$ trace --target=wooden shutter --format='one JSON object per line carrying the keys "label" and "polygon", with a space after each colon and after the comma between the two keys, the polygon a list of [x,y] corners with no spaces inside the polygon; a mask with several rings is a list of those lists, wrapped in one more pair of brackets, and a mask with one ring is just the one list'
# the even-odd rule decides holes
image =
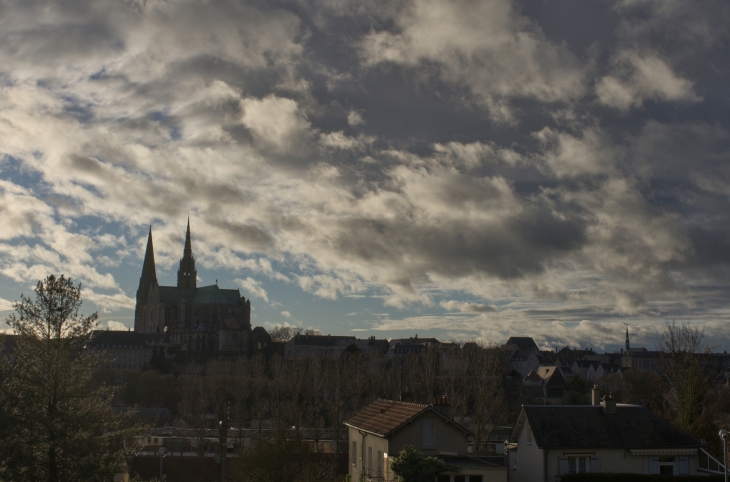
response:
{"label": "wooden shutter", "polygon": [[686,456],[680,456],[679,459],[679,475],[689,475],[689,458]]}
{"label": "wooden shutter", "polygon": [[660,473],[658,456],[649,456],[648,459],[648,474],[651,475],[658,474]]}
{"label": "wooden shutter", "polygon": [[591,456],[590,459],[590,472],[595,473],[601,472],[600,462],[600,458],[597,456]]}
{"label": "wooden shutter", "polygon": [[424,417],[421,422],[422,435],[421,446],[424,447],[434,447],[433,419],[429,417]]}
{"label": "wooden shutter", "polygon": [[569,472],[568,457],[558,457],[558,473],[559,475],[568,474]]}

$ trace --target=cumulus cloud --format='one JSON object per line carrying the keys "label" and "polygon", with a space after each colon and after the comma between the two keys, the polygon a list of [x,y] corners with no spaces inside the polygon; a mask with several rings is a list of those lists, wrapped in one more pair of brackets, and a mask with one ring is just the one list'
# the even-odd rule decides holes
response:
{"label": "cumulus cloud", "polygon": [[239,284],[244,291],[244,296],[248,295],[254,297],[259,298],[267,302],[269,301],[267,292],[262,286],[261,288],[260,282],[250,277],[245,278],[247,279],[236,279],[235,282]]}
{"label": "cumulus cloud", "polygon": [[[613,337],[620,317],[652,326],[669,316],[727,320],[727,199],[730,183],[724,73],[727,60],[717,52],[727,34],[727,6],[711,2],[716,15],[689,2],[618,1],[587,29],[584,20],[563,15],[559,26],[536,6],[500,0],[473,3],[457,1],[330,2],[325,5],[225,1],[203,7],[191,2],[79,2],[69,3],[3,4],[0,8],[0,211],[5,225],[0,232],[0,274],[9,285],[25,286],[52,273],[64,272],[83,283],[85,299],[104,311],[132,311],[138,271],[151,222],[160,279],[173,275],[181,254],[186,215],[190,215],[195,256],[207,280],[222,275],[267,304],[276,285],[298,290],[313,303],[341,302],[353,325],[383,303],[404,316],[374,325],[383,328],[439,327],[452,322],[470,336],[493,340],[540,317],[540,343],[552,344],[551,331],[580,344],[605,324]],[[416,317],[416,310],[440,310],[438,314]]]}
{"label": "cumulus cloud", "polygon": [[128,328],[122,323],[116,321],[111,320],[107,321],[107,329],[111,331],[127,331]]}
{"label": "cumulus cloud", "polygon": [[372,65],[386,62],[414,67],[435,63],[441,66],[437,72],[445,80],[464,84],[489,107],[490,113],[497,119],[511,118],[508,99],[524,97],[550,102],[572,100],[583,91],[583,74],[578,64],[569,51],[548,41],[528,19],[518,14],[508,0],[497,0],[475,3],[434,0],[418,0],[405,4],[394,19],[398,28],[395,32],[387,30],[372,32],[363,40],[361,50],[365,64]]}
{"label": "cumulus cloud", "polygon": [[634,107],[639,107],[647,100],[653,100],[671,102],[686,102],[693,103],[702,100],[694,93],[692,82],[676,74],[668,64],[654,53],[641,54],[633,51],[620,52],[615,61],[615,74],[602,77],[596,87],[596,92],[601,102],[611,107],[624,111]]}

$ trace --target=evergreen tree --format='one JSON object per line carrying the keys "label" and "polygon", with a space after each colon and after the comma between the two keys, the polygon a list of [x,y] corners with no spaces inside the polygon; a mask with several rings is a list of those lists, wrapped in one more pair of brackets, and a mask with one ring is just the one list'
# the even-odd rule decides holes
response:
{"label": "evergreen tree", "polygon": [[399,477],[402,482],[433,482],[436,476],[443,471],[458,472],[457,468],[447,465],[442,459],[432,456],[426,457],[411,445],[406,445],[401,451],[399,455],[391,461],[391,469]]}
{"label": "evergreen tree", "polygon": [[81,304],[81,289],[62,275],[59,279],[52,275],[37,283],[34,299],[21,294],[21,301],[14,303],[15,312],[7,320],[17,338],[13,362],[7,359],[0,360],[0,421],[0,479],[15,481],[109,481],[119,472],[125,456],[132,450],[132,429],[124,427],[125,418],[111,413],[111,393],[105,389],[93,389],[90,384],[93,373],[100,360],[83,349],[91,341],[97,321],[96,313],[87,317],[79,316],[78,311]]}

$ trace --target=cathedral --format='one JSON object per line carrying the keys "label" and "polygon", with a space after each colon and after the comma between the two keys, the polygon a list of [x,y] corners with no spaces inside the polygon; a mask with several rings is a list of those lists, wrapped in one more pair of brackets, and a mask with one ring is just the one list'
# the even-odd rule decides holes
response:
{"label": "cathedral", "polygon": [[230,353],[247,351],[252,333],[251,324],[251,303],[236,289],[222,289],[216,284],[197,288],[197,274],[192,249],[190,225],[188,221],[184,250],[177,275],[177,286],[160,286],[157,281],[151,227],[149,233],[136,301],[134,328],[137,333],[163,333],[169,348],[178,351],[191,353],[212,352],[225,352]]}

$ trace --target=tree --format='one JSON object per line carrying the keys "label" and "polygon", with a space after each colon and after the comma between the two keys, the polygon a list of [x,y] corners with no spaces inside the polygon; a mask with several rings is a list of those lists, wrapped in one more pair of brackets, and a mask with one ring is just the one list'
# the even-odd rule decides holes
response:
{"label": "tree", "polygon": [[301,437],[301,433],[297,431],[290,435],[284,430],[279,430],[272,436],[255,441],[252,447],[242,450],[240,456],[232,465],[230,472],[230,480],[239,482],[333,482],[341,479],[336,476],[335,465],[323,454],[315,453],[309,444],[305,443]]}
{"label": "tree", "polygon": [[301,327],[296,327],[280,325],[276,325],[269,333],[273,342],[286,342],[295,336],[300,334],[309,335],[322,335],[322,333],[318,330],[310,328],[304,331]]}
{"label": "tree", "polygon": [[564,393],[561,402],[567,405],[584,405],[590,403],[589,395],[591,387],[589,383],[581,378],[578,374],[573,374],[566,382],[564,386]]}
{"label": "tree", "polygon": [[84,347],[92,338],[97,321],[96,312],[86,318],[77,314],[81,304],[81,285],[75,286],[70,278],[51,276],[37,283],[34,300],[21,294],[21,301],[14,303],[15,312],[7,320],[17,338],[14,364],[4,359],[0,360],[0,380],[3,388],[0,392],[0,407],[3,422],[0,426],[0,471],[4,480],[23,481],[46,481],[111,480],[128,454],[134,449],[132,442],[133,431],[125,426],[125,417],[112,414],[110,402],[112,394],[106,387],[92,388],[92,375],[100,362],[99,358],[85,351]]}
{"label": "tree", "polygon": [[707,364],[709,350],[704,341],[703,329],[685,324],[667,323],[658,347],[662,354],[662,368],[671,386],[667,397],[670,408],[670,420],[677,426],[695,436],[708,442],[710,450],[717,455],[722,453],[717,435],[718,427],[715,420],[720,400],[718,394],[712,392]]}
{"label": "tree", "polygon": [[391,461],[391,468],[393,472],[401,478],[402,482],[433,482],[437,474],[445,471],[458,472],[457,468],[447,465],[443,460],[436,457],[426,457],[411,445],[405,445],[398,456]]}

